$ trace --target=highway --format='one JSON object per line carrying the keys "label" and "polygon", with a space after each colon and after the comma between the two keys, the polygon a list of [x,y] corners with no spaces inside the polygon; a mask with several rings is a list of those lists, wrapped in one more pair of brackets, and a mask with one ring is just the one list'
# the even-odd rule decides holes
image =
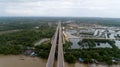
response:
{"label": "highway", "polygon": [[[55,54],[57,43],[58,42],[58,56],[57,59],[58,57],[57,62],[57,67],[64,67],[64,58],[63,49],[63,45],[62,38],[63,40],[62,35],[61,23],[58,23],[58,27],[57,25],[56,31],[51,41],[52,45],[49,55],[47,62],[46,67],[53,67]],[[59,35],[58,36],[58,34],[59,34]],[[58,40],[59,41],[57,41],[57,40]]]}
{"label": "highway", "polygon": [[64,59],[63,48],[62,35],[61,23],[59,23],[59,33],[58,46],[58,54],[57,67],[64,67]]}
{"label": "highway", "polygon": [[52,43],[52,45],[49,55],[47,62],[46,67],[53,67],[54,62],[54,58],[55,54],[56,46],[58,34],[58,27],[57,25],[56,31],[53,38],[51,39],[53,39],[51,43]]}

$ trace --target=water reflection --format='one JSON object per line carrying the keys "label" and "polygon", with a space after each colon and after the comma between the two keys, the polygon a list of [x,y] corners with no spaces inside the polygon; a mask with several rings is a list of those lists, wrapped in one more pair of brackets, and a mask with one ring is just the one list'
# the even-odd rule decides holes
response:
{"label": "water reflection", "polygon": [[[72,43],[71,49],[77,49],[81,48],[81,45],[80,47],[78,43],[82,38],[80,40],[80,38],[73,35],[71,35],[77,32],[74,30],[68,30],[67,32],[66,30],[66,34],[70,37],[70,40]],[[101,45],[97,45],[97,42],[96,45],[94,48],[107,48],[105,47],[109,48],[113,48],[112,47],[109,43],[98,43]],[[119,42],[120,44],[120,41]],[[120,46],[120,45],[119,44],[119,46]]]}
{"label": "water reflection", "polygon": [[39,45],[44,42],[50,40],[49,38],[44,38],[40,40],[34,44],[35,46]]}
{"label": "water reflection", "polygon": [[120,50],[120,41],[118,40],[115,41],[116,47],[117,45]]}
{"label": "water reflection", "polygon": [[81,39],[77,39],[71,38],[70,40],[73,44],[71,47],[71,49],[79,49],[80,47],[78,43],[80,40]]}
{"label": "water reflection", "polygon": [[96,47],[94,48],[107,48],[105,47],[110,48],[112,48],[112,45],[111,47],[109,43],[99,43],[99,46],[98,43],[96,43]]}

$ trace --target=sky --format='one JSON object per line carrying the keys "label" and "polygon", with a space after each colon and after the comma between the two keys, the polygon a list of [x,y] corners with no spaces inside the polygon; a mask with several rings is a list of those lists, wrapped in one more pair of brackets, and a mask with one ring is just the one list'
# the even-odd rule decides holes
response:
{"label": "sky", "polygon": [[120,18],[120,0],[0,0],[0,16],[49,16],[56,17],[54,16],[61,17],[105,17]]}

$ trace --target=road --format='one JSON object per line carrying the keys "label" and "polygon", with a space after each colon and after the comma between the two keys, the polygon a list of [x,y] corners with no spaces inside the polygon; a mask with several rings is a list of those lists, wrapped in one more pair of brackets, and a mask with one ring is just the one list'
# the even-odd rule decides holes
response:
{"label": "road", "polygon": [[56,48],[57,39],[58,33],[58,27],[57,25],[56,31],[54,35],[54,37],[51,43],[52,43],[52,45],[49,55],[47,62],[46,67],[53,67],[54,61],[55,52]]}
{"label": "road", "polygon": [[[47,62],[46,67],[53,67],[55,54],[56,47],[57,43],[57,38],[58,40],[58,56],[57,67],[64,67],[64,59],[63,48],[62,35],[61,23],[58,23],[58,25],[56,29],[56,31],[52,39],[52,43],[51,41],[52,45],[49,55]],[[59,35],[58,36],[58,34],[59,34]]]}
{"label": "road", "polygon": [[58,56],[57,67],[64,67],[64,59],[63,48],[62,35],[61,23],[59,23],[59,33],[58,46]]}

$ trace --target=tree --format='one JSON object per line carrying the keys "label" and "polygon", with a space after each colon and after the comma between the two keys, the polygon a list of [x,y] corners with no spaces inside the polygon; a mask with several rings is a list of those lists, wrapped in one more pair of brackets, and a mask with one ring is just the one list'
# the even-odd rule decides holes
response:
{"label": "tree", "polygon": [[71,54],[69,54],[65,56],[65,60],[69,63],[75,63],[76,62],[76,58]]}

